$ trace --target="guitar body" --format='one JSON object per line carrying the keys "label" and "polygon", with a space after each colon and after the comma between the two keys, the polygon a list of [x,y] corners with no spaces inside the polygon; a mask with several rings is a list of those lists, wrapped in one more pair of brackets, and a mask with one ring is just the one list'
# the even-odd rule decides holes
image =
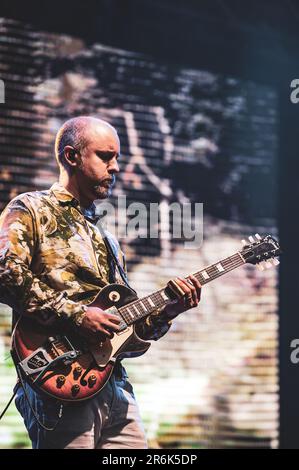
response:
{"label": "guitar body", "polygon": [[[16,366],[24,379],[35,389],[57,399],[68,402],[77,402],[91,398],[101,391],[111,376],[116,358],[138,356],[144,354],[151,344],[139,338],[136,333],[133,325],[127,326],[123,320],[120,332],[114,333],[113,338],[102,341],[89,340],[80,333],[80,328],[74,325],[68,320],[57,320],[52,326],[46,327],[23,315],[15,326],[12,338],[12,356]],[[112,284],[103,288],[93,302],[89,305],[118,314],[116,309],[125,305],[137,299],[136,295],[132,290],[125,286],[117,284]],[[60,357],[69,351],[76,351],[74,359],[70,358],[64,359]],[[42,371],[47,366],[47,372]]]}

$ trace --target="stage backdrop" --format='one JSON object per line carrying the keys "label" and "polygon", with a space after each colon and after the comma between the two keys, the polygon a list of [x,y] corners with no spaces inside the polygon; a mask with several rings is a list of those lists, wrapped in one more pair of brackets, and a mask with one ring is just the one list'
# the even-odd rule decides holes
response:
{"label": "stage backdrop", "polygon": [[[161,203],[162,215],[158,223],[159,239],[135,238],[130,235],[120,240],[126,255],[131,285],[142,295],[162,287],[170,277],[187,275],[240,249],[240,239],[257,232],[263,234],[276,232],[275,208],[277,99],[275,89],[202,70],[193,70],[158,62],[153,58],[96,44],[88,45],[76,38],[36,30],[28,25],[0,18],[0,78],[5,81],[7,103],[0,105],[1,143],[0,196],[2,209],[11,198],[25,191],[48,188],[57,178],[58,173],[53,152],[54,134],[66,119],[79,115],[93,115],[107,120],[118,129],[122,146],[121,170],[111,201],[116,205],[119,196],[126,196],[128,202]],[[151,448],[183,448],[276,447],[278,432],[277,299],[277,271],[260,272],[247,265],[204,287],[200,306],[180,316],[165,337],[158,342],[142,357],[125,361],[140,406]],[[172,224],[168,209],[172,202],[202,202],[204,219],[203,244],[198,248],[186,248],[183,240],[171,236]],[[1,304],[0,316],[1,322],[1,381],[0,408],[4,407],[12,391],[16,376],[9,356],[10,308]],[[23,425],[13,405],[0,424],[0,447],[5,448],[30,446]]]}

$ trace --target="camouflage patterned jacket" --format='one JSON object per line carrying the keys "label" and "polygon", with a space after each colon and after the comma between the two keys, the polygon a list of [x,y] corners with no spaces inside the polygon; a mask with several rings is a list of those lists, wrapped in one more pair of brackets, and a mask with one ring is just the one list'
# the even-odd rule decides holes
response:
{"label": "camouflage patterned jacket", "polygon": [[[85,312],[84,304],[92,302],[101,288],[108,284],[109,270],[106,247],[98,228],[84,216],[78,201],[60,184],[56,181],[49,190],[29,192],[19,195],[8,204],[0,216],[0,301],[12,307],[14,311],[14,322],[20,314],[34,315],[39,322],[49,324],[56,316],[69,318],[77,322]],[[149,316],[138,325],[138,333],[145,339],[158,339],[168,331],[170,324],[162,320],[158,313]],[[120,263],[125,268],[124,257],[115,239],[113,243]],[[116,282],[120,281],[118,272],[116,271]]]}

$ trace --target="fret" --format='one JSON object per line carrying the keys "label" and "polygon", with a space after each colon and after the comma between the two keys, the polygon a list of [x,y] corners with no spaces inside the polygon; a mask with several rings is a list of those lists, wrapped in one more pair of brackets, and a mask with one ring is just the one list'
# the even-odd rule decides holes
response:
{"label": "fret", "polygon": [[[120,313],[127,325],[131,325],[136,321],[148,315],[158,308],[164,307],[170,300],[163,288],[141,299],[133,301],[129,305],[118,308]],[[193,274],[199,281],[203,285],[244,264],[245,262],[241,254],[238,252],[233,255],[222,260],[217,263],[211,265],[200,271]]]}
{"label": "fret", "polygon": [[[120,312],[123,317],[127,322],[128,323],[132,323],[132,320],[137,320],[148,314],[153,310],[146,297],[141,300],[135,301],[131,303],[128,306],[124,306],[119,309]],[[145,308],[145,304],[149,304],[149,308]]]}
{"label": "fret", "polygon": [[126,307],[126,313],[128,318],[134,319],[135,317],[134,313],[132,312],[131,311],[129,307]]}
{"label": "fret", "polygon": [[136,303],[131,307],[135,310],[135,311],[137,315],[138,317],[140,313],[140,312]]}
{"label": "fret", "polygon": [[125,314],[125,312],[121,313],[120,313],[122,317],[126,323],[128,325],[130,321],[129,317]]}
{"label": "fret", "polygon": [[219,273],[218,272],[214,265],[212,265],[208,267],[207,266],[206,270],[210,278],[214,278],[215,275]]}
{"label": "fret", "polygon": [[143,311],[143,313],[146,312],[144,313],[148,313],[148,309],[145,307],[144,303],[144,299],[139,301],[139,305],[142,307]]}
{"label": "fret", "polygon": [[151,296],[147,297],[147,300],[151,307],[155,307],[155,304],[151,298]]}
{"label": "fret", "polygon": [[146,297],[142,299],[143,305],[144,303],[146,307],[149,313],[150,312],[156,307],[155,306],[153,302],[150,303],[149,299],[150,298]]}
{"label": "fret", "polygon": [[169,298],[165,292],[164,290],[162,291],[161,292],[161,296],[164,301],[168,301],[169,299]]}
{"label": "fret", "polygon": [[[158,308],[164,305],[165,301],[162,296],[161,291],[157,291],[159,292],[156,292],[155,297],[155,302],[157,308],[158,306]],[[169,301],[168,297],[167,298]]]}
{"label": "fret", "polygon": [[139,300],[138,300],[135,305],[137,307],[138,311],[138,315],[141,317],[143,317],[146,313],[147,315],[147,311],[145,312],[141,305],[141,301]]}
{"label": "fret", "polygon": [[227,258],[213,265],[207,267],[203,270],[194,274],[195,277],[199,280],[202,285],[213,280],[218,277],[235,268],[242,265],[244,262],[241,255],[237,252],[236,254]]}
{"label": "fret", "polygon": [[206,270],[205,270],[201,272],[201,274],[204,280],[208,280],[210,277],[210,276]]}
{"label": "fret", "polygon": [[225,268],[221,265],[223,264],[219,263],[216,265],[216,269],[217,269],[219,273],[225,271]]}
{"label": "fret", "polygon": [[134,304],[129,304],[129,308],[128,306],[121,307],[119,310],[120,313],[126,321],[127,325],[131,325],[132,324],[140,318],[141,316],[138,310]]}
{"label": "fret", "polygon": [[155,306],[155,308],[159,307],[159,303],[161,300],[158,292],[155,293],[151,295],[151,299],[153,302]]}
{"label": "fret", "polygon": [[222,266],[224,267],[226,272],[237,267],[242,265],[244,262],[241,256],[240,256],[238,252],[237,254],[225,259],[226,260],[221,261]]}
{"label": "fret", "polygon": [[203,276],[202,277],[202,273],[198,272],[199,273],[195,273],[194,275],[199,281],[202,286],[205,282],[205,280]]}

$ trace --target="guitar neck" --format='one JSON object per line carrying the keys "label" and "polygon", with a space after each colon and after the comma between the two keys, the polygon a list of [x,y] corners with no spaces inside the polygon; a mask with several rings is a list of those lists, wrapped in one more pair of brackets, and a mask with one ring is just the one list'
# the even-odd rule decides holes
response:
{"label": "guitar neck", "polygon": [[[120,308],[119,311],[128,326],[147,316],[159,308],[166,306],[171,300],[164,288],[149,295],[128,304]],[[205,268],[193,274],[194,277],[197,278],[201,285],[207,284],[213,280],[246,263],[240,252],[235,253],[235,254]]]}

